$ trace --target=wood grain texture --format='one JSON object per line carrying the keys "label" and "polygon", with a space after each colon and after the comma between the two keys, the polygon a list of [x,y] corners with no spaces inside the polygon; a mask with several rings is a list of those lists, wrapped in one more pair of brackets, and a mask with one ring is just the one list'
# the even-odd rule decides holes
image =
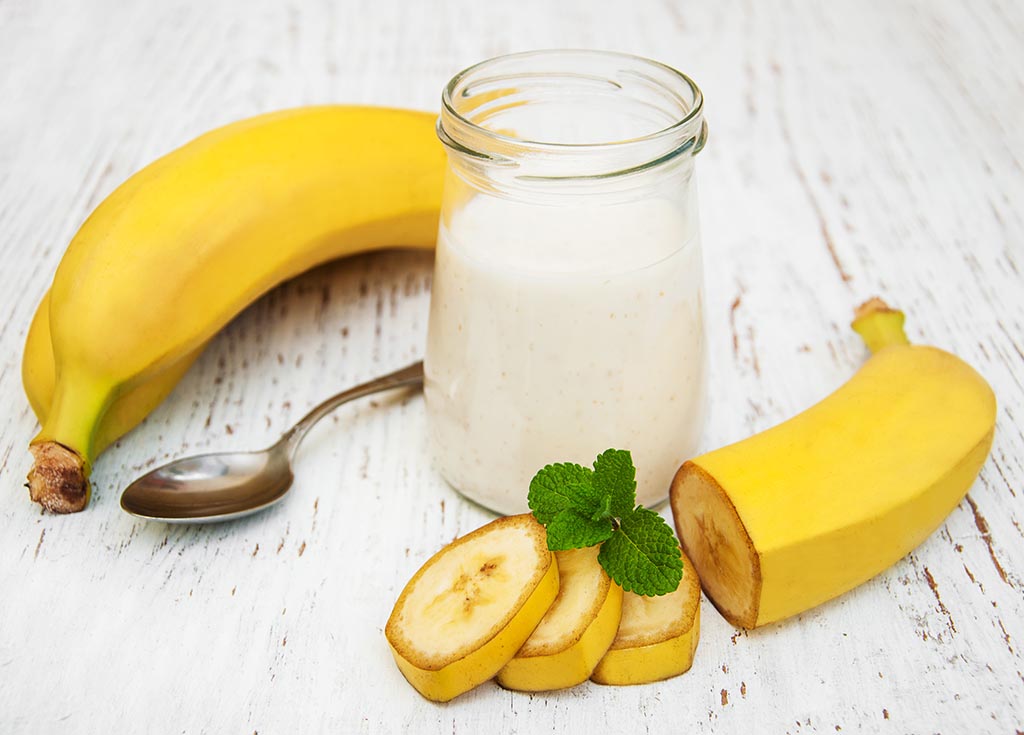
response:
{"label": "wood grain texture", "polygon": [[[632,3],[524,0],[515,3],[374,1],[150,3],[1,0],[0,5],[0,314],[0,692],[0,733],[220,732],[1006,732],[1024,731],[1024,240],[1021,116],[1024,112],[1024,6],[1010,0],[934,1]],[[41,515],[22,488],[35,421],[20,388],[20,356],[27,325],[70,237],[92,208],[134,169],[217,124],[280,107],[334,100],[436,109],[441,87],[452,73],[477,60],[508,51],[561,46],[619,49],[657,58],[689,72],[704,88],[712,137],[698,164],[707,270],[713,409],[705,444],[715,446],[774,424],[826,395],[855,370],[865,352],[847,326],[854,304],[879,293],[907,310],[910,338],[949,348],[978,368],[993,385],[1000,403],[995,446],[968,498],[921,548],[871,582],[790,622],[749,633],[734,630],[705,602],[702,639],[692,672],[668,682],[626,689],[587,685],[551,695],[516,695],[489,684],[446,706],[429,705],[406,685],[389,657],[381,628],[403,583],[440,545],[488,520],[487,514],[455,496],[430,466],[420,396],[398,395],[343,408],[302,447],[294,495],[270,513],[219,527],[169,527],[137,521],[118,511],[118,490],[148,466],[189,452],[266,444],[319,399],[341,387],[407,363],[422,353],[431,275],[430,255],[397,252],[364,256],[319,269],[279,288],[248,310],[218,337],[168,401],[97,463],[93,506],[74,518]]]}

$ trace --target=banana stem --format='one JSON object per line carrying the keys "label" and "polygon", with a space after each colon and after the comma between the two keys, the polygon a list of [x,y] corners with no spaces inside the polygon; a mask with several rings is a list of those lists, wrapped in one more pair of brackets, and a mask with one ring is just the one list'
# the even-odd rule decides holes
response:
{"label": "banana stem", "polygon": [[90,496],[90,484],[88,480],[96,430],[111,401],[112,391],[102,384],[74,374],[57,380],[49,413],[39,433],[32,441],[29,448],[35,463],[28,475],[28,486],[31,499],[50,511],[58,513],[72,513],[81,511],[87,506]]}
{"label": "banana stem", "polygon": [[90,495],[90,486],[86,476],[87,472],[84,460],[78,453],[56,442],[46,441],[29,446],[34,459],[34,465],[27,478],[30,497],[52,513],[72,513],[79,512],[87,506]]}
{"label": "banana stem", "polygon": [[882,299],[875,297],[857,307],[854,320],[851,324],[852,328],[860,335],[871,352],[875,353],[887,347],[898,345],[908,345],[909,341],[903,329],[905,318],[903,312],[889,307]]}

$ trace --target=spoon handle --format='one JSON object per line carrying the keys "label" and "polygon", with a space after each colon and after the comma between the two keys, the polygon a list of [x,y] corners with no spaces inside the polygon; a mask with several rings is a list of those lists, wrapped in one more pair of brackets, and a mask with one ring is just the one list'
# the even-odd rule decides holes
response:
{"label": "spoon handle", "polygon": [[422,360],[404,368],[353,387],[327,399],[309,411],[305,416],[283,435],[277,444],[286,446],[289,458],[293,458],[295,451],[309,430],[318,422],[336,408],[350,401],[383,391],[404,386],[422,385],[424,374]]}

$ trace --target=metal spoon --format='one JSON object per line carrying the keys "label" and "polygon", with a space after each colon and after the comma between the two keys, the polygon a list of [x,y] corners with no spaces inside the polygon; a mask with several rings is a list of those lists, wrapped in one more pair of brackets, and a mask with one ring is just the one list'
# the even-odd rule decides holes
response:
{"label": "metal spoon", "polygon": [[423,363],[418,362],[405,368],[349,389],[326,400],[314,408],[272,446],[262,451],[205,454],[173,461],[137,479],[124,490],[120,502],[123,510],[138,517],[170,523],[208,523],[236,519],[265,509],[283,498],[293,481],[292,462],[299,445],[309,430],[320,420],[341,405],[355,399],[402,386],[423,385]]}

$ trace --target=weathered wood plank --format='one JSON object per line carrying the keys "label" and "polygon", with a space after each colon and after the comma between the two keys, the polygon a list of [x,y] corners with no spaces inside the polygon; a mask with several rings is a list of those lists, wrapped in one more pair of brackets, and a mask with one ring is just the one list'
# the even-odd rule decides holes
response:
{"label": "weathered wood plank", "polygon": [[[0,1],[0,314],[0,618],[0,731],[101,732],[128,722],[141,731],[549,731],[996,732],[1024,731],[1024,435],[1024,236],[1021,116],[1024,111],[1024,6],[1004,0],[980,2],[701,3],[637,2],[628,12],[598,3],[369,2],[139,4]],[[446,707],[429,706],[405,685],[390,659],[381,630],[403,582],[443,543],[485,521],[488,515],[457,497],[430,467],[421,398],[403,395],[347,407],[315,431],[302,450],[294,496],[268,514],[220,527],[164,527],[131,519],[117,509],[118,489],[149,466],[189,452],[266,444],[325,394],[410,361],[422,351],[431,276],[430,256],[406,252],[364,256],[317,270],[268,294],[219,336],[165,405],[99,461],[93,507],[70,519],[41,515],[25,498],[26,443],[37,427],[20,389],[20,353],[28,323],[69,238],[95,205],[135,169],[204,130],[239,117],[289,105],[339,101],[435,108],[442,84],[457,69],[498,52],[557,46],[608,47],[654,56],[688,71],[705,90],[712,139],[700,162],[714,404],[705,444],[718,445],[774,424],[826,395],[855,370],[865,353],[846,325],[856,302],[878,292],[906,309],[911,337],[955,351],[976,366],[995,387],[1000,409],[994,451],[968,498],[921,548],[874,581],[794,621],[749,633],[733,630],[705,603],[701,646],[691,673],[666,683],[623,689],[593,686],[532,698],[486,686]]]}

